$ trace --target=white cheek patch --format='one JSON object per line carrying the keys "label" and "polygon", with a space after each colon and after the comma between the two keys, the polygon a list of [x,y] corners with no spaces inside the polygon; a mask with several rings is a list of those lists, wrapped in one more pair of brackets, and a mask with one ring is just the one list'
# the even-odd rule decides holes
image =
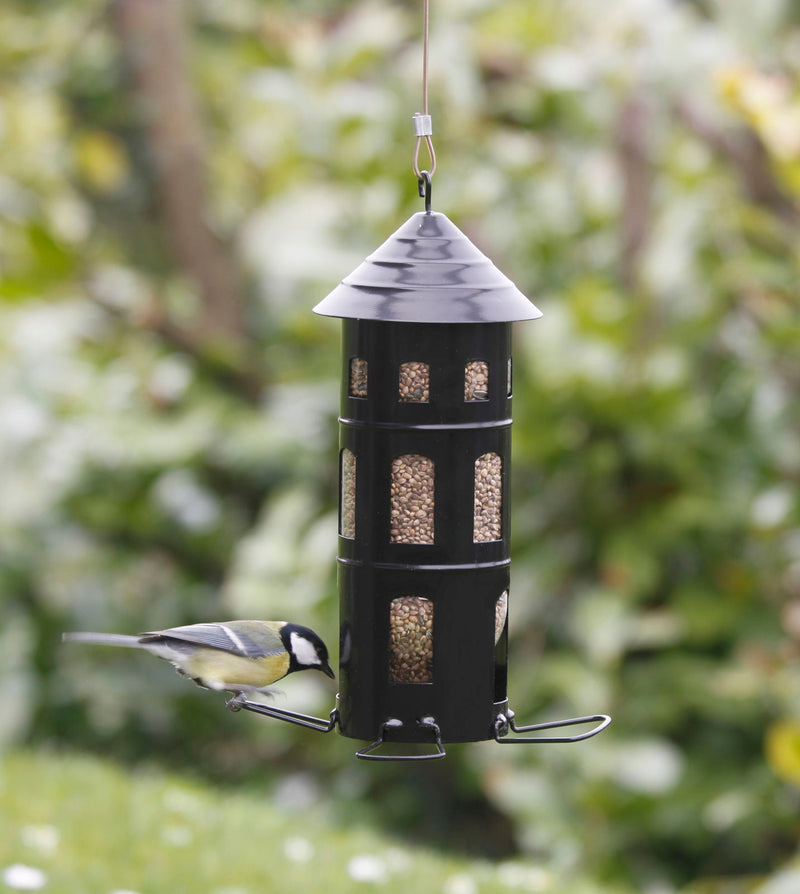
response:
{"label": "white cheek patch", "polygon": [[306,666],[317,665],[321,665],[321,661],[313,644],[304,637],[292,631],[290,635],[291,650],[298,664]]}

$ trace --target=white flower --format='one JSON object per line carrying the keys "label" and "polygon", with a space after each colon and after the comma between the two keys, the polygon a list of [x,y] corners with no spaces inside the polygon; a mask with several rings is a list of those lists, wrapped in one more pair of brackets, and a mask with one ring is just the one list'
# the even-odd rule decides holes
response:
{"label": "white flower", "polygon": [[3,870],[2,879],[3,883],[8,887],[16,890],[33,891],[41,889],[47,883],[47,878],[44,872],[37,868],[18,863],[8,866]]}
{"label": "white flower", "polygon": [[388,877],[387,866],[384,860],[376,856],[370,855],[358,855],[349,860],[347,870],[349,875],[353,880],[371,883],[385,883]]}
{"label": "white flower", "polygon": [[44,854],[51,855],[57,850],[60,840],[60,833],[58,829],[51,825],[26,825],[21,830],[20,836],[23,844]]}
{"label": "white flower", "polygon": [[473,877],[465,873],[450,876],[445,882],[444,887],[444,894],[478,894],[478,886]]}
{"label": "white flower", "polygon": [[314,857],[314,847],[307,839],[300,837],[294,837],[285,840],[283,847],[285,857],[292,862],[301,863],[309,862]]}

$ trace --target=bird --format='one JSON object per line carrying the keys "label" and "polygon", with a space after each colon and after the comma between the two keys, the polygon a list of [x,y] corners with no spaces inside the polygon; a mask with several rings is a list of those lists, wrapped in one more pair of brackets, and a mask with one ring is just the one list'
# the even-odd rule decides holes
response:
{"label": "bird", "polygon": [[291,673],[308,669],[316,669],[335,679],[335,674],[329,663],[327,647],[321,638],[308,627],[284,621],[236,620],[235,621],[200,623],[131,635],[90,632],[67,632],[62,634],[63,641],[143,649],[170,662],[181,675],[191,679],[202,688],[233,693],[232,702],[242,701],[249,692],[268,693],[271,685]]}

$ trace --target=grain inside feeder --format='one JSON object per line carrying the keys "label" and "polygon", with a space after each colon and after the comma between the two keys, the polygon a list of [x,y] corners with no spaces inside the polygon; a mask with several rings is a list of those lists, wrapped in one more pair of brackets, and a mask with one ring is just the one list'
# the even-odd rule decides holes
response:
{"label": "grain inside feeder", "polygon": [[464,400],[471,401],[488,400],[488,394],[489,372],[486,361],[478,360],[474,360],[467,363],[465,370],[465,377]]}
{"label": "grain inside feeder", "polygon": [[502,458],[495,453],[488,453],[481,456],[475,461],[474,508],[473,540],[477,543],[493,541],[501,539],[502,519]]}
{"label": "grain inside feeder", "polygon": [[504,591],[498,599],[495,605],[495,645],[497,644],[502,634],[506,624],[508,604],[508,591]]}
{"label": "grain inside feeder", "polygon": [[400,365],[398,390],[400,400],[404,402],[428,402],[430,398],[430,369],[428,363],[416,362],[405,362]]}
{"label": "grain inside feeder", "polygon": [[349,392],[351,396],[359,398],[367,398],[367,372],[368,366],[366,360],[357,357],[353,357],[350,362],[350,381]]}
{"label": "grain inside feeder", "polygon": [[340,532],[341,536],[351,539],[355,538],[356,466],[356,457],[349,449],[343,448],[341,456]]}
{"label": "grain inside feeder", "polygon": [[390,609],[390,646],[389,677],[391,682],[425,684],[433,682],[433,603],[427,598],[416,596],[406,596],[393,599]]}
{"label": "grain inside feeder", "polygon": [[426,457],[414,454],[397,457],[392,463],[391,484],[391,541],[395,543],[406,543],[423,544],[434,543],[434,462]]}

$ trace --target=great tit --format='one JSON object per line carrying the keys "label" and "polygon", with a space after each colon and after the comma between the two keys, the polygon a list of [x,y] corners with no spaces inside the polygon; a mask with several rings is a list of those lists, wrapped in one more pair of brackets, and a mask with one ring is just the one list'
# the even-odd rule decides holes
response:
{"label": "great tit", "polygon": [[143,633],[137,636],[88,632],[70,632],[62,634],[62,640],[144,649],[172,663],[179,674],[189,677],[201,687],[213,690],[228,691],[240,697],[244,692],[267,692],[267,687],[294,671],[317,668],[333,679],[335,675],[328,661],[328,650],[320,637],[308,627],[280,621],[239,620],[235,621],[196,624]]}

